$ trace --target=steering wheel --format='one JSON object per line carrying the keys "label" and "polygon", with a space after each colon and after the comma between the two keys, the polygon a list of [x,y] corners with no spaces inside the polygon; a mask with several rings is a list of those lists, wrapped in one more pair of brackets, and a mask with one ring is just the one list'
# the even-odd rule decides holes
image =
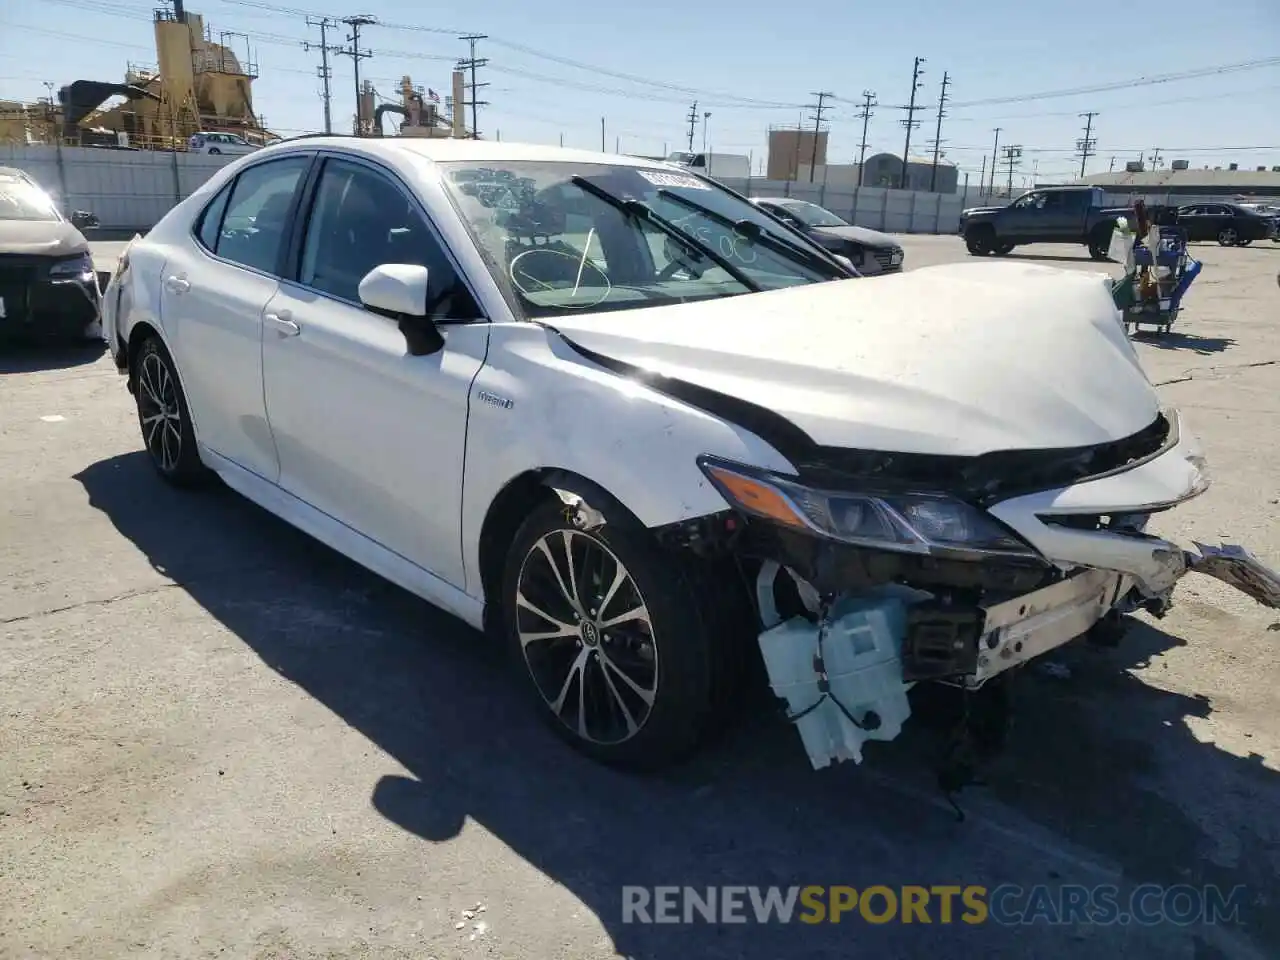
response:
{"label": "steering wheel", "polygon": [[[534,247],[511,258],[508,271],[511,282],[521,294],[532,300],[535,293],[571,289],[575,298],[581,288],[603,288],[603,292],[593,299],[589,297],[580,303],[556,304],[569,309],[589,309],[605,301],[611,293],[612,285],[605,273],[584,254],[577,255],[564,251],[542,247]],[[546,274],[553,279],[545,280],[540,276],[537,265],[540,257],[547,266]]]}

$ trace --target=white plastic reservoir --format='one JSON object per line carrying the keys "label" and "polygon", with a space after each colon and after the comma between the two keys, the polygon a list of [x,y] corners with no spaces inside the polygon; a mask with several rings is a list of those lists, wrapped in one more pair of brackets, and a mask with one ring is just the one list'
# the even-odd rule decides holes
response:
{"label": "white plastic reservoir", "polygon": [[[818,650],[818,625],[798,616],[768,629],[758,637],[773,692],[786,701],[793,716],[809,710],[796,724],[814,769],[825,767],[835,760],[862,760],[861,744],[868,739],[893,740],[911,713],[906,694],[910,686],[902,682],[901,650],[906,628],[908,601],[885,591],[872,594],[845,598],[833,604],[822,650],[831,695],[823,699],[816,662]],[[843,705],[863,729],[851,722],[833,699]]]}

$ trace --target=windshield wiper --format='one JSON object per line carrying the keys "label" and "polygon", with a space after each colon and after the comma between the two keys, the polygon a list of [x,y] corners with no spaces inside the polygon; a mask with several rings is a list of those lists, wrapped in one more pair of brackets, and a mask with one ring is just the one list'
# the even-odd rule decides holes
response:
{"label": "windshield wiper", "polygon": [[824,271],[828,271],[834,267],[844,272],[838,264],[825,256],[765,233],[759,224],[746,219],[736,220],[689,199],[666,188],[660,188],[657,192],[659,196],[699,213],[745,237],[753,243],[759,243],[769,249],[784,256],[797,255],[811,265],[819,265]]}
{"label": "windshield wiper", "polygon": [[641,200],[619,198],[578,174],[570,178],[573,184],[618,210],[626,216],[648,222],[689,251],[699,252],[729,274],[736,281],[752,292],[759,292],[764,289],[717,251],[688,234],[658,214]]}

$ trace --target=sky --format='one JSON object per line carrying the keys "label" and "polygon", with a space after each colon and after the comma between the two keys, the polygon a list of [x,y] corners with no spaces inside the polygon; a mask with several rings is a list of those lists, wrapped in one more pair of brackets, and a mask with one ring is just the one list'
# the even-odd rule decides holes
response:
{"label": "sky", "polygon": [[[949,79],[941,150],[976,185],[999,126],[1000,144],[1022,146],[1013,185],[1067,179],[1080,173],[1076,147],[1090,110],[1097,155],[1089,160],[1088,173],[1137,159],[1188,160],[1191,166],[1280,166],[1280,0],[1185,0],[1071,6],[1042,0],[991,0],[970,4],[932,0],[872,4],[812,0],[801,8],[760,0],[598,0],[593,5],[477,0],[451,6],[368,0],[356,9],[342,0],[187,0],[215,34],[232,32],[226,43],[241,57],[248,45],[260,75],[254,86],[255,106],[269,127],[285,136],[324,129],[317,52],[302,45],[321,39],[306,19],[369,14],[380,22],[362,29],[362,45],[374,52],[360,67],[384,98],[397,102],[401,76],[447,95],[453,63],[470,52],[463,33],[485,34],[475,53],[489,63],[479,69],[481,136],[598,149],[614,152],[655,155],[689,147],[689,113],[697,100],[693,148],[751,155],[758,170],[764,159],[769,126],[812,125],[817,94],[825,92],[823,121],[830,134],[829,163],[856,162],[862,134],[859,110],[864,90],[876,94],[867,133],[868,153],[903,151],[914,59],[922,57],[911,154],[931,156],[943,74]],[[75,79],[122,81],[126,63],[154,64],[150,0],[12,0],[0,7],[0,99],[34,100]],[[349,130],[354,107],[352,60],[339,56],[332,61],[334,129]],[[344,43],[347,29],[339,27],[329,43]]]}

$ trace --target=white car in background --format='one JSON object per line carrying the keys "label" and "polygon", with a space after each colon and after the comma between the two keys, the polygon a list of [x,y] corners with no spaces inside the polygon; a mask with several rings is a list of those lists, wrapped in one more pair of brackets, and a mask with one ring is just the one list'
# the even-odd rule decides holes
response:
{"label": "white car in background", "polygon": [[190,152],[218,155],[241,155],[251,153],[261,148],[240,136],[228,133],[218,132],[202,132],[190,136],[188,143],[188,148]]}
{"label": "white car in background", "polygon": [[1192,551],[1143,532],[1149,517],[1199,495],[1208,485],[1204,461],[1177,411],[1162,407],[1098,278],[1024,263],[947,264],[868,282],[742,198],[675,166],[614,155],[479,141],[333,138],[288,141],[228,165],[129,247],[106,294],[106,336],[135,401],[146,453],[166,482],[191,485],[211,471],[245,496],[358,562],[476,626],[500,631],[540,714],[575,747],[602,761],[650,767],[685,755],[714,724],[748,654],[761,647],[773,688],[788,700],[814,766],[859,755],[862,740],[894,738],[910,711],[907,689],[926,680],[972,689],[1139,606],[1162,613],[1189,566],[1236,584],[1261,602],[1280,605],[1280,580],[1248,554],[1234,549]]}

